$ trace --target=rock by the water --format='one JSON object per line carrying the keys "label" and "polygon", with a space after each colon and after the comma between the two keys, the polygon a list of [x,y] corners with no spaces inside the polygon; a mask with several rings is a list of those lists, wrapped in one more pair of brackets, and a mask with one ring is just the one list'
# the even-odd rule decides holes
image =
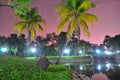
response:
{"label": "rock by the water", "polygon": [[40,54],[37,56],[37,61],[36,62],[37,66],[41,67],[41,69],[46,70],[48,69],[49,65],[49,61],[44,55]]}
{"label": "rock by the water", "polygon": [[73,80],[90,80],[90,78],[85,75],[78,72],[76,72],[74,71],[72,75],[73,76]]}

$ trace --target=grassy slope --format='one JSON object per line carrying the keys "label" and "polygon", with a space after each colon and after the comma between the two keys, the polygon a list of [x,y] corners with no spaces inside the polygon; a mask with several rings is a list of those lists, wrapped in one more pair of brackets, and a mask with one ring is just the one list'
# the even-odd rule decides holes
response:
{"label": "grassy slope", "polygon": [[66,68],[62,66],[54,65],[50,65],[48,71],[44,71],[42,70],[38,67],[36,65],[34,61],[24,59],[16,57],[11,56],[3,55],[0,54],[0,80],[71,80],[71,75],[72,71],[67,68]]}

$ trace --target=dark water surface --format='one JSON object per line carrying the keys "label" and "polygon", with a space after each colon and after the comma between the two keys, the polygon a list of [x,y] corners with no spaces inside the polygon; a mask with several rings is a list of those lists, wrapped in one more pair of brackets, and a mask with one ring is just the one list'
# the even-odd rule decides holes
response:
{"label": "dark water surface", "polygon": [[75,71],[77,71],[90,77],[94,74],[97,73],[101,73],[101,72],[107,75],[107,77],[111,80],[120,80],[120,59],[119,61],[111,60],[97,60],[93,62],[88,63],[90,62],[86,63],[88,62],[84,63],[79,62],[81,63],[64,63],[65,66]]}

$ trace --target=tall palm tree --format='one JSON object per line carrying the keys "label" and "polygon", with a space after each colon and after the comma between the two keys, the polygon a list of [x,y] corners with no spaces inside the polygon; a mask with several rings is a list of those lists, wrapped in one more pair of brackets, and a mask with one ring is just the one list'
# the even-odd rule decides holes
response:
{"label": "tall palm tree", "polygon": [[18,37],[21,35],[24,30],[28,30],[28,43],[30,43],[31,37],[35,38],[36,37],[36,33],[35,29],[37,29],[42,32],[44,31],[42,27],[39,23],[45,23],[45,19],[44,21],[41,16],[40,16],[37,8],[32,8],[28,9],[28,12],[27,13],[22,15],[20,14],[16,14],[14,15],[21,19],[22,20],[14,25],[14,29],[18,31]]}
{"label": "tall palm tree", "polygon": [[[66,44],[64,48],[66,47],[68,42],[69,42],[69,40],[73,35],[73,34],[79,37],[77,38],[80,39],[80,35],[81,29],[81,27],[83,31],[89,38],[90,34],[90,33],[88,29],[88,25],[92,25],[93,27],[93,22],[98,20],[98,18],[94,15],[86,12],[92,7],[96,7],[96,5],[88,0],[62,0],[62,3],[57,5],[55,9],[58,13],[58,19],[60,19],[60,22],[57,28],[58,35],[60,33],[65,26],[66,25],[68,25],[67,31],[67,35],[66,35],[68,40],[67,40]],[[58,59],[56,63],[58,63],[62,55],[63,54],[61,54],[59,59]]]}

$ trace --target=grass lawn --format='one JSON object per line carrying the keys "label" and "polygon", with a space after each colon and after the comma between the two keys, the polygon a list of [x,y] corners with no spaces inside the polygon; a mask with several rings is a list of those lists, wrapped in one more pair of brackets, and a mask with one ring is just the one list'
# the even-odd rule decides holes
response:
{"label": "grass lawn", "polygon": [[63,66],[57,65],[50,65],[48,71],[44,71],[42,70],[37,66],[36,65],[35,61],[25,59],[17,57],[4,55],[2,54],[0,54],[0,80],[72,80],[72,71],[69,69]]}
{"label": "grass lawn", "polygon": [[[90,59],[90,56],[88,55],[82,55],[78,56],[62,56],[61,59],[64,60],[77,59]],[[58,59],[59,56],[48,56],[46,57],[50,60],[54,60]],[[36,57],[26,57],[26,59],[32,60],[36,60]]]}

